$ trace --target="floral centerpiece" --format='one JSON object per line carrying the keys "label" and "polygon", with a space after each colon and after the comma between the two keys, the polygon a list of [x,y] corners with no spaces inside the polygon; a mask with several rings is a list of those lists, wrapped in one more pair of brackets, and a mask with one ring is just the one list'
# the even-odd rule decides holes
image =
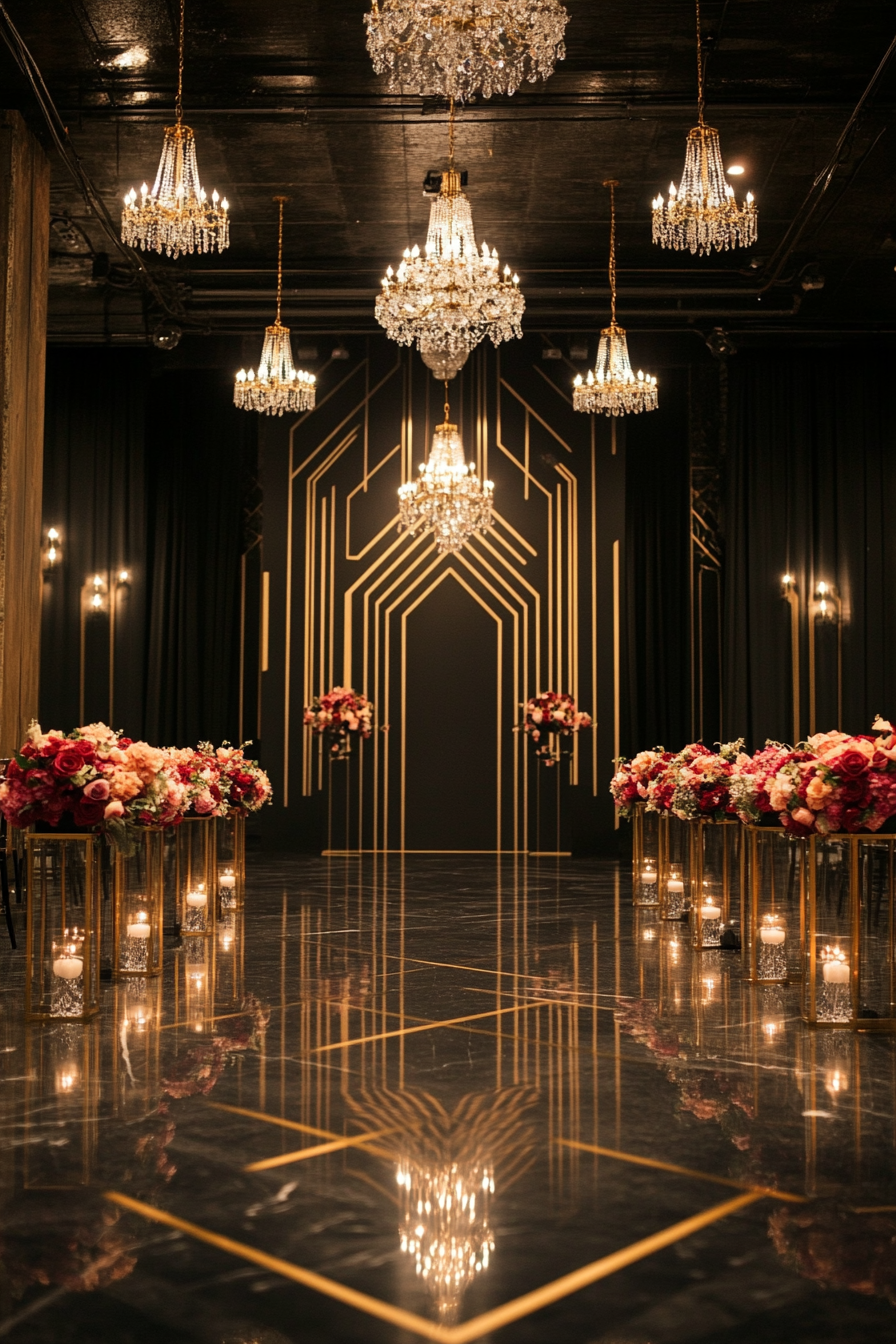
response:
{"label": "floral centerpiece", "polygon": [[546,766],[553,766],[560,758],[563,745],[561,739],[572,737],[581,730],[593,726],[590,715],[578,710],[574,698],[567,693],[548,691],[529,699],[524,706],[524,719],[517,729],[524,732],[535,747],[535,754]]}
{"label": "floral centerpiece", "polygon": [[228,811],[240,813],[254,812],[272,801],[272,788],[269,777],[256,760],[247,759],[243,749],[250,744],[246,743],[237,748],[226,743],[213,752],[217,760],[221,786],[226,792]]}
{"label": "floral centerpiece", "polygon": [[738,762],[745,763],[748,758],[742,753],[743,739],[721,745],[718,753],[712,752],[700,742],[688,745],[661,770],[648,788],[648,807],[654,810],[670,811],[683,821],[704,820],[719,821],[732,814],[734,809],[731,797],[731,779]]}
{"label": "floral centerpiece", "polygon": [[877,832],[896,811],[896,737],[889,723],[877,719],[875,726],[881,735],[877,737],[868,735],[852,736],[839,731],[817,734],[807,740],[805,749],[780,765],[768,786],[770,806],[779,814],[782,826],[799,836],[840,832]]}
{"label": "floral centerpiece", "polygon": [[330,739],[329,751],[332,758],[342,759],[350,755],[353,737],[367,739],[372,735],[374,705],[364,695],[356,693],[353,689],[337,686],[322,696],[313,698],[311,705],[305,707],[303,722],[316,735],[324,735]]}
{"label": "floral centerpiece", "polygon": [[660,745],[651,750],[640,752],[630,760],[621,756],[616,762],[616,771],[610,783],[610,790],[620,816],[629,817],[635,803],[647,801],[649,785],[666,767],[673,758],[673,753],[667,751]]}
{"label": "floral centerpiece", "polygon": [[778,812],[772,805],[770,794],[772,783],[780,770],[792,761],[807,760],[810,754],[769,739],[764,747],[749,757],[738,759],[731,780],[731,795],[737,817],[746,824],[779,824]]}

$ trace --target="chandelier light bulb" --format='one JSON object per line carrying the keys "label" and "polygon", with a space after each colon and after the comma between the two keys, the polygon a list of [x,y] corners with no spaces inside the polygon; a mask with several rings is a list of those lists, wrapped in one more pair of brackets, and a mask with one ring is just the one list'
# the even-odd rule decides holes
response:
{"label": "chandelier light bulb", "polygon": [[376,303],[376,317],[391,339],[402,345],[416,345],[438,378],[451,377],[429,359],[435,351],[445,351],[455,373],[462,364],[461,354],[471,352],[487,335],[495,345],[522,335],[521,320],[525,305],[518,278],[506,265],[502,275],[497,250],[483,243],[481,252],[477,246],[469,201],[461,187],[461,175],[454,165],[454,103],[452,99],[449,122],[449,169],[443,174],[440,191],[432,202],[428,234],[422,256],[418,244],[406,249],[396,270],[387,268]]}
{"label": "chandelier light bulb", "polygon": [[213,191],[210,204],[199,180],[194,132],[183,124],[184,8],[185,0],[180,1],[178,82],[176,108],[176,124],[165,129],[163,150],[155,182],[151,192],[144,181],[139,197],[133,188],[124,196],[121,239],[126,245],[176,258],[185,253],[223,251],[229,244],[229,203]]}
{"label": "chandelier light bulb", "polygon": [[[753,245],[757,239],[758,215],[752,193],[747,192],[744,206],[738,205],[733,188],[727,181],[721,153],[718,130],[706,125],[704,118],[704,84],[699,0],[696,0],[698,89],[698,125],[689,132],[684,170],[679,188],[671,183],[667,202],[660,193],[653,201],[653,241],[661,247],[704,255],[714,249],[720,251]],[[733,176],[743,172],[743,168],[735,165],[728,170]]]}
{"label": "chandelier light bulb", "polygon": [[238,409],[252,410],[264,414],[281,416],[287,412],[300,412],[315,408],[316,380],[312,374],[296,369],[293,362],[289,329],[281,324],[282,288],[283,223],[284,206],[288,198],[279,196],[274,198],[279,208],[277,301],[275,323],[267,328],[257,375],[253,368],[240,370],[236,375],[234,387],[234,404]]}
{"label": "chandelier light bulb", "polygon": [[617,180],[606,180],[603,185],[609,189],[611,208],[609,274],[611,304],[611,323],[601,333],[595,370],[589,370],[586,381],[578,374],[573,385],[573,407],[577,411],[619,416],[657,409],[658,402],[656,378],[639,370],[636,377],[631,366],[625,330],[616,323],[615,189],[618,184]]}
{"label": "chandelier light bulb", "polygon": [[559,0],[373,0],[372,10],[365,15],[368,51],[377,74],[387,74],[389,92],[470,100],[475,94],[489,99],[493,93],[512,95],[525,80],[531,83],[550,78],[556,62],[565,58],[564,34],[569,15]]}
{"label": "chandelier light bulb", "polygon": [[459,551],[474,532],[487,530],[490,525],[493,483],[488,480],[480,482],[474,464],[466,465],[460,430],[449,419],[448,385],[445,381],[445,421],[435,429],[428,461],[420,466],[418,478],[399,487],[399,528],[414,536],[418,532],[432,531],[439,554]]}

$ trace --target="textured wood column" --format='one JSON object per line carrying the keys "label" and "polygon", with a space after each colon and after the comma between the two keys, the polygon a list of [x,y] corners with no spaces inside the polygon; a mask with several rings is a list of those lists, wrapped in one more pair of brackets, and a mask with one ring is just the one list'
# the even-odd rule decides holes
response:
{"label": "textured wood column", "polygon": [[7,756],[21,741],[29,720],[37,715],[38,699],[41,581],[40,555],[49,217],[49,162],[17,111],[0,112],[0,755]]}

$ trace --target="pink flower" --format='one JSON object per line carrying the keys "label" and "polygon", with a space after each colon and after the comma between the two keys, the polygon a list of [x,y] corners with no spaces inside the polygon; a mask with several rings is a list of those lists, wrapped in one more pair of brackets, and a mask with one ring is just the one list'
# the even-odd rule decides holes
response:
{"label": "pink flower", "polygon": [[193,806],[197,814],[201,815],[205,815],[214,810],[215,802],[210,792],[206,789],[198,794],[194,800]]}
{"label": "pink flower", "polygon": [[791,813],[793,818],[800,826],[813,827],[815,822],[815,818],[814,813],[805,808],[798,808]]}
{"label": "pink flower", "polygon": [[104,817],[107,821],[108,819],[119,817],[124,815],[124,807],[121,801],[117,800],[112,800],[105,806]]}
{"label": "pink flower", "polygon": [[110,786],[108,782],[105,778],[97,778],[85,787],[83,791],[83,796],[88,799],[95,801],[102,801],[109,798],[110,790]]}

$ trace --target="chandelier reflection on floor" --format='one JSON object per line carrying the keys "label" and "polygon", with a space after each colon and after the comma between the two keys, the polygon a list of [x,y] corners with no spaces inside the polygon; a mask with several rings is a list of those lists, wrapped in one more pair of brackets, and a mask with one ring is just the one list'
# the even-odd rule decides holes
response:
{"label": "chandelier reflection on floor", "polygon": [[456,1320],[466,1288],[479,1273],[488,1268],[495,1246],[488,1219],[490,1198],[495,1188],[493,1169],[487,1165],[450,1163],[431,1169],[406,1160],[397,1167],[396,1179],[401,1191],[400,1248],[414,1259],[417,1274],[425,1281],[436,1306],[440,1322],[449,1324]]}
{"label": "chandelier reflection on floor", "polygon": [[449,422],[448,386],[445,382],[445,421],[436,427],[428,460],[421,467],[417,479],[399,487],[399,530],[404,529],[413,537],[418,532],[432,530],[439,554],[458,551],[475,531],[484,531],[490,526],[493,483],[488,480],[480,482],[474,463],[465,463],[462,439],[458,426]]}
{"label": "chandelier reflection on floor", "polygon": [[222,251],[229,246],[229,225],[228,202],[213,191],[210,201],[199,180],[194,132],[183,124],[184,0],[180,1],[178,82],[176,105],[176,124],[166,128],[162,155],[152,191],[143,183],[139,203],[136,190],[132,188],[125,197],[122,218],[122,240],[126,245],[148,251],[152,250],[176,258],[184,253]]}
{"label": "chandelier reflection on floor", "polygon": [[520,278],[505,265],[502,273],[497,251],[483,242],[480,253],[476,243],[469,200],[462,190],[461,175],[454,163],[455,106],[452,99],[449,122],[449,168],[442,175],[441,190],[432,203],[427,240],[422,255],[418,244],[406,250],[396,272],[389,266],[376,302],[376,317],[391,339],[402,345],[417,344],[427,363],[440,378],[449,377],[443,361],[447,358],[455,373],[471,350],[487,336],[496,344],[522,335],[520,323],[525,304],[518,286]]}
{"label": "chandelier reflection on floor", "polygon": [[698,125],[689,132],[684,170],[679,188],[670,183],[668,202],[659,194],[653,202],[653,241],[662,247],[704,255],[714,249],[721,251],[736,247],[748,247],[756,242],[758,217],[752,194],[748,192],[744,206],[738,206],[733,189],[726,181],[717,130],[704,124],[704,78],[700,22],[700,3],[696,0],[698,89]]}
{"label": "chandelier reflection on floor", "polygon": [[493,93],[513,94],[523,81],[545,80],[553,73],[555,62],[565,57],[563,38],[569,14],[558,0],[373,0],[372,10],[365,16],[368,49],[377,74],[387,74],[389,91],[466,99],[478,93],[488,99]]}
{"label": "chandelier reflection on floor", "polygon": [[609,271],[611,306],[611,323],[601,334],[595,370],[589,372],[586,380],[577,374],[573,390],[573,403],[575,411],[603,413],[609,416],[618,416],[656,409],[658,404],[656,378],[639,371],[636,378],[631,367],[625,330],[616,324],[615,191],[617,180],[607,180],[602,184],[610,190],[611,213]]}
{"label": "chandelier reflection on floor", "polygon": [[234,390],[234,403],[237,408],[256,411],[264,414],[281,416],[286,412],[297,412],[311,409],[315,406],[316,380],[314,375],[294,368],[289,329],[281,324],[283,235],[283,212],[287,197],[277,196],[273,198],[279,207],[277,294],[275,323],[267,328],[257,375],[254,369],[241,369],[236,376]]}

